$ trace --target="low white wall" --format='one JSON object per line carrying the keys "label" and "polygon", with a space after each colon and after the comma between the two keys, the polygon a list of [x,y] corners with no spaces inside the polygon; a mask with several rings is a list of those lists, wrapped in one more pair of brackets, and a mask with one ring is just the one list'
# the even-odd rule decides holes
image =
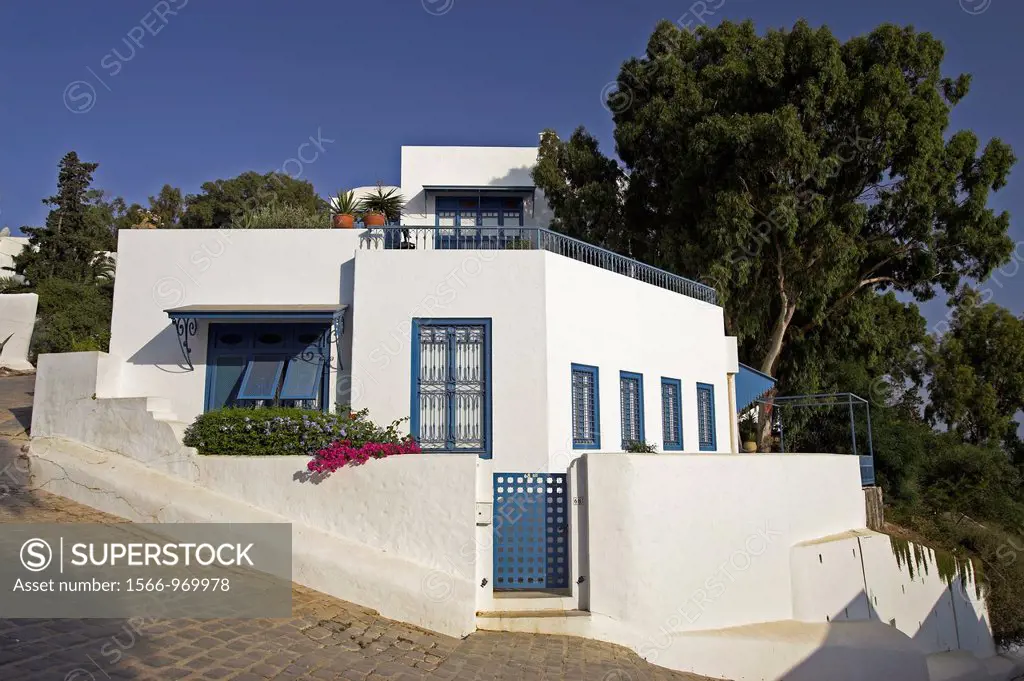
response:
{"label": "low white wall", "polygon": [[[978,590],[972,570],[958,570],[947,562],[940,568],[938,555],[930,549],[877,533],[869,533],[859,539],[864,561],[864,576],[873,613],[880,621],[891,624],[908,635],[923,649],[931,653],[958,650],[969,651],[980,657],[989,657],[995,653],[983,591]],[[946,570],[956,570],[957,576],[946,575]]]}
{"label": "low white wall", "polygon": [[591,611],[614,619],[643,634],[642,655],[658,650],[670,632],[721,628],[793,618],[793,600],[790,579],[790,546],[800,542],[865,526],[865,515],[857,458],[832,455],[768,455],[586,454],[587,539],[589,600]]}
{"label": "low white wall", "polygon": [[446,568],[450,558],[458,554],[463,544],[475,537],[475,502],[476,456],[457,454],[453,455],[407,455],[372,461],[366,465],[346,468],[319,482],[305,480],[308,456],[256,457],[228,456],[196,456],[199,485],[228,496],[240,499],[295,522],[321,529],[402,557],[428,567]]}
{"label": "low white wall", "polygon": [[[476,599],[474,555],[464,556],[465,546],[474,544],[477,459],[474,455],[407,455],[343,469],[318,482],[305,479],[307,457],[247,457],[201,456],[181,445],[170,425],[153,419],[145,398],[103,398],[104,384],[109,384],[120,364],[103,352],[41,355],[37,375],[32,431],[34,442],[47,443],[48,458],[60,465],[49,470],[48,489],[113,513],[125,513],[125,499],[133,499],[126,508],[140,514],[144,508],[160,521],[212,521],[220,517],[243,523],[234,503],[295,525],[295,533],[304,527],[340,542],[332,558],[336,573],[301,564],[303,556],[296,554],[296,580],[308,573],[307,585],[425,627],[458,636],[471,632]],[[86,445],[105,458],[94,465],[81,456],[68,456],[62,442]],[[449,565],[469,562],[465,574],[449,574]],[[439,573],[444,575],[444,593],[429,587]],[[187,513],[174,505],[187,497],[192,505]],[[181,487],[183,495],[170,494],[168,487]]]}
{"label": "low white wall", "polygon": [[845,620],[874,620],[894,627],[911,638],[919,649],[930,654],[964,650],[982,658],[990,657],[995,653],[985,601],[969,567],[956,568],[951,558],[940,568],[939,556],[931,549],[868,530],[861,530],[798,545],[793,550],[794,618],[808,622],[833,622]]}
{"label": "low white wall", "polygon": [[[23,294],[0,294],[0,344],[6,341],[0,354],[0,367],[18,370],[30,370],[32,366],[28,359],[28,355],[37,312],[38,296],[33,292]],[[0,276],[5,276],[1,270]]]}

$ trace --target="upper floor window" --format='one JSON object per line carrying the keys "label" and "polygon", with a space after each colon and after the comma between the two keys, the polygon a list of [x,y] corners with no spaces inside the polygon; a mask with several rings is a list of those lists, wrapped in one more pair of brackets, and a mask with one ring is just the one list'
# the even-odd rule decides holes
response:
{"label": "upper floor window", "polygon": [[697,383],[697,392],[698,428],[699,447],[701,451],[712,451],[716,450],[714,386],[709,384]]}
{"label": "upper floor window", "polygon": [[622,441],[621,445],[625,451],[631,443],[643,443],[645,438],[644,425],[643,392],[643,379],[641,374],[622,371],[620,375],[621,436]]}
{"label": "upper floor window", "polygon": [[437,227],[523,227],[523,198],[516,197],[437,197],[435,207],[436,221]]}
{"label": "upper floor window", "polygon": [[600,449],[600,440],[598,384],[598,367],[576,364],[572,364],[571,369],[573,449]]}
{"label": "upper floor window", "polygon": [[681,380],[663,377],[661,385],[662,393],[662,414],[664,451],[678,451],[683,449],[681,401]]}

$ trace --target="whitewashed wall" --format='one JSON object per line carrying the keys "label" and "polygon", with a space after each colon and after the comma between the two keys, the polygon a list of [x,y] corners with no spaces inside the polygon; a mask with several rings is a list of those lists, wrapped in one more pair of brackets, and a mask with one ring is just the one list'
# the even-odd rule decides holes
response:
{"label": "whitewashed wall", "polygon": [[667,644],[666,637],[673,632],[713,629],[791,619],[794,607],[790,579],[790,549],[793,544],[865,526],[865,515],[857,457],[830,455],[784,455],[660,454],[636,455],[586,454],[587,547],[582,549],[591,557],[588,577],[590,610],[647,633],[641,655],[655,653]]}
{"label": "whitewashed wall", "polygon": [[14,262],[14,257],[20,254],[24,248],[29,247],[29,241],[28,237],[24,237],[4,236],[0,235],[0,277],[21,277],[13,272]]}
{"label": "whitewashed wall", "polygon": [[29,351],[36,318],[38,303],[38,295],[33,292],[23,294],[0,294],[0,344],[4,345],[0,353],[0,367],[18,370],[31,370],[32,366],[28,359]]}
{"label": "whitewashed wall", "polygon": [[[476,531],[474,503],[477,459],[471,455],[394,457],[340,470],[317,484],[304,479],[306,456],[202,456],[182,445],[168,423],[154,420],[145,398],[109,398],[108,393],[117,380],[121,364],[103,352],[43,354],[39,362],[33,413],[31,474],[36,486],[138,522],[271,522],[292,524],[294,580],[301,584],[380,611],[384,615],[459,637],[472,632],[476,598],[475,555],[464,548],[473,544]],[[449,566],[465,564],[464,572],[453,572]]]}
{"label": "whitewashed wall", "polygon": [[661,403],[661,377],[680,379],[682,388],[683,437],[684,451],[698,452],[696,394],[697,382],[714,385],[717,451],[729,452],[729,410],[726,372],[736,370],[730,344],[726,341],[722,308],[577,261],[547,253],[545,302],[547,319],[548,402],[550,406],[549,448],[552,453],[551,472],[565,471],[569,461],[584,450],[572,450],[571,395],[570,367],[573,362],[599,367],[601,451],[621,451],[620,370],[643,374],[645,438],[664,451]]}
{"label": "whitewashed wall", "polygon": [[807,622],[829,622],[859,620],[874,620],[892,626],[910,637],[920,649],[930,654],[964,650],[984,659],[995,653],[983,590],[976,585],[973,570],[965,566],[959,570],[950,565],[951,573],[943,575],[936,552],[928,548],[894,539],[888,535],[867,530],[861,530],[794,546],[793,555],[794,618]]}
{"label": "whitewashed wall", "polygon": [[[505,186],[534,186],[531,172],[537,161],[538,147],[468,147],[402,146],[401,191],[407,200],[403,224],[435,226],[434,197],[425,195],[423,185],[475,186],[489,186],[497,188]],[[538,190],[535,197],[531,194],[525,195],[524,226],[547,226],[552,216],[542,192]]]}
{"label": "whitewashed wall", "polygon": [[[203,411],[208,322],[200,322],[198,334],[190,341],[195,372],[184,368],[176,334],[164,309],[195,304],[351,304],[352,268],[361,230],[224,230],[124,230],[120,232],[111,332],[110,354],[125,362],[118,393],[119,397],[156,396],[170,398],[175,415],[187,422]],[[348,381],[347,369],[341,373],[342,393]],[[332,374],[332,396],[340,378]],[[342,350],[348,352],[351,329]]]}
{"label": "whitewashed wall", "polygon": [[490,318],[492,322],[492,360],[493,452],[495,461],[541,471],[547,464],[547,410],[543,398],[547,373],[543,348],[545,333],[544,297],[545,283],[545,253],[533,251],[434,251],[427,254],[415,251],[360,251],[356,255],[353,315],[352,391],[354,407],[367,407],[379,422],[409,416],[411,395],[411,320],[416,317]]}
{"label": "whitewashed wall", "polygon": [[411,381],[411,320],[415,317],[491,317],[494,466],[501,472],[564,472],[579,451],[572,450],[570,365],[575,362],[600,366],[602,450],[620,451],[619,369],[644,373],[646,438],[662,447],[660,380],[663,375],[683,382],[684,444],[696,451],[696,382],[712,383],[716,391],[717,444],[720,451],[729,451],[729,417],[726,384],[728,357],[721,308],[545,251],[361,251],[356,255],[353,324],[355,330],[352,377],[354,404],[385,420],[409,416]]}

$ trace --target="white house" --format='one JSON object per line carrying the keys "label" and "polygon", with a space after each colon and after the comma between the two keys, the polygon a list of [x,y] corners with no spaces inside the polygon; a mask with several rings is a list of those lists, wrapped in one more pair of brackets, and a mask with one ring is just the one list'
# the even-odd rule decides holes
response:
{"label": "white house", "polygon": [[[295,580],[414,624],[459,636],[481,629],[573,634],[619,643],[666,667],[727,679],[1007,679],[1013,665],[995,655],[985,602],[971,572],[908,571],[887,536],[867,530],[859,461],[853,455],[738,455],[736,413],[771,382],[741,367],[714,289],[545,229],[551,212],[531,178],[536,148],[403,147],[400,189],[407,200],[401,225],[370,230],[133,230],[120,233],[110,352],[41,356],[33,416],[32,475],[35,484],[131,519],[292,523]],[[269,404],[366,408],[378,423],[406,417],[425,454],[386,459],[339,471],[317,486],[302,481],[303,457],[200,456],[180,443],[184,425],[203,412],[229,405],[258,407]],[[634,441],[654,444],[658,453],[623,453]]]}
{"label": "white house", "polygon": [[[505,472],[563,472],[581,451],[622,451],[626,440],[647,441],[666,451],[736,451],[728,375],[738,373],[735,339],[725,337],[723,315],[712,289],[544,229],[549,210],[529,176],[537,154],[535,148],[403,147],[401,192],[408,199],[402,229],[242,231],[137,230],[121,232],[110,353],[124,359],[119,397],[162,396],[182,422],[219,406],[279,403],[334,407],[337,402],[368,409],[379,422],[410,416],[411,431],[427,450],[477,452]],[[316,353],[316,362],[300,361],[304,353]],[[445,374],[454,361],[455,380]]]}

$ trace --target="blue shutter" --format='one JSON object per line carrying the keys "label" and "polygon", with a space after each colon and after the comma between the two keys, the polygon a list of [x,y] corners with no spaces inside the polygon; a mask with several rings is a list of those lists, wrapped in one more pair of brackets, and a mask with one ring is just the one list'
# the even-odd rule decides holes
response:
{"label": "blue shutter", "polygon": [[238,396],[239,399],[250,400],[270,400],[275,399],[284,365],[284,360],[278,356],[258,355],[249,360]]}
{"label": "blue shutter", "polygon": [[573,449],[600,449],[600,429],[598,367],[576,364],[571,364]]}
{"label": "blue shutter", "polygon": [[714,398],[714,386],[709,384],[697,383],[697,392],[698,424],[699,445],[700,451],[716,451],[716,433]]}
{"label": "blue shutter", "polygon": [[318,350],[314,352],[306,352],[289,360],[280,394],[280,400],[316,400],[319,394],[323,375],[324,358],[322,353]]}
{"label": "blue shutter", "polygon": [[210,363],[209,382],[207,404],[207,410],[222,408],[233,403],[236,398],[238,388],[246,366],[246,358],[239,356],[221,356],[213,359]]}
{"label": "blue shutter", "polygon": [[645,435],[644,430],[642,374],[621,371],[620,376],[620,399],[622,448],[626,449],[631,442],[644,442]]}
{"label": "blue shutter", "polygon": [[681,381],[677,379],[665,378],[663,376],[661,385],[662,389],[662,415],[664,451],[681,451],[683,447],[681,397]]}

